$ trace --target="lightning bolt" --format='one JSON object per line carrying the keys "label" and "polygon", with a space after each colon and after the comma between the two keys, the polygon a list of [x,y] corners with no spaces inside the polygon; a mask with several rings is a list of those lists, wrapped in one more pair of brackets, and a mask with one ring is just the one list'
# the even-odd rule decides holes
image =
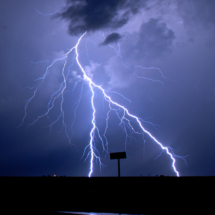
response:
{"label": "lightning bolt", "polygon": [[58,11],[53,12],[55,13],[46,14],[41,12],[36,8],[34,8],[37,12],[39,14],[45,16],[51,16],[55,15]]}
{"label": "lightning bolt", "polygon": [[[72,91],[74,91],[78,83],[84,80],[88,85],[91,92],[91,96],[92,118],[91,122],[92,124],[92,128],[89,134],[90,138],[89,143],[85,148],[82,157],[85,155],[87,150],[89,150],[86,156],[85,160],[90,157],[90,166],[88,176],[91,177],[93,173],[94,167],[94,160],[98,160],[101,168],[102,164],[99,153],[95,146],[96,138],[96,134],[102,143],[103,149],[104,151],[108,152],[108,140],[106,134],[108,127],[109,116],[111,111],[115,112],[120,121],[120,124],[125,132],[126,138],[125,143],[127,142],[127,138],[132,136],[128,135],[127,129],[132,133],[143,135],[146,134],[160,147],[162,151],[160,155],[164,152],[170,157],[172,164],[172,169],[179,178],[179,173],[177,169],[175,164],[176,162],[175,157],[181,157],[174,154],[172,148],[164,146],[161,142],[156,139],[148,130],[147,131],[141,123],[145,121],[129,112],[127,108],[113,100],[109,94],[114,93],[118,94],[130,102],[132,102],[126,98],[122,95],[114,91],[108,91],[100,86],[93,82],[92,78],[89,77],[81,64],[79,60],[79,55],[78,48],[80,43],[82,39],[87,33],[86,31],[78,40],[75,46],[70,49],[64,56],[56,59],[48,66],[43,76],[34,81],[41,81],[41,85],[49,73],[50,68],[58,61],[64,61],[62,72],[63,80],[60,87],[56,92],[52,94],[48,104],[48,108],[46,112],[42,115],[38,116],[36,120],[29,124],[29,127],[43,117],[48,116],[49,112],[54,108],[55,101],[59,98],[61,99],[60,108],[61,111],[60,114],[55,121],[50,124],[50,130],[52,125],[62,118],[62,122],[65,133],[70,143],[72,142],[67,131],[67,126],[65,122],[65,118],[63,109],[64,95],[65,90],[67,86],[67,78],[70,73],[69,71],[66,77],[65,73],[65,69],[67,65],[69,56],[74,50],[75,56],[74,58],[82,74],[82,79],[78,79],[75,83],[75,85]],[[105,132],[101,135],[99,130],[96,124],[96,118],[95,95],[95,89],[101,92],[105,101],[108,103],[109,110],[107,111],[106,120]],[[24,122],[27,115],[27,109],[29,104],[35,96],[38,88],[36,88],[33,95],[30,99],[26,100],[25,107],[25,114],[22,120],[21,126]],[[72,127],[74,123],[76,115],[76,111],[81,99],[82,89],[81,91],[79,99],[75,104],[74,113],[74,119],[71,126]],[[137,66],[143,69],[155,69],[159,71],[161,75],[165,78],[161,72],[159,68],[152,67],[148,68]],[[132,123],[136,123],[138,125],[141,132],[136,131],[132,125]],[[122,58],[118,50],[118,54],[123,62]],[[123,113],[121,117],[120,115],[121,111]],[[68,68],[70,69],[73,64]]]}

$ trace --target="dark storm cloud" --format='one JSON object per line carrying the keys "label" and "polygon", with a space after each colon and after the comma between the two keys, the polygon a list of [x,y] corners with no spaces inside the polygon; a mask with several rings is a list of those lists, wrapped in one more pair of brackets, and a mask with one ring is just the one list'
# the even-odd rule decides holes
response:
{"label": "dark storm cloud", "polygon": [[172,47],[173,42],[176,37],[173,31],[167,27],[166,23],[162,22],[158,19],[151,18],[148,22],[144,23],[141,25],[136,46],[136,48],[141,55],[145,54],[151,57],[160,57],[165,53],[170,51]]}
{"label": "dark storm cloud", "polygon": [[108,45],[109,43],[116,42],[123,37],[121,36],[123,35],[121,35],[117,33],[112,33],[108,35],[103,42],[103,43],[100,44],[103,45]]}
{"label": "dark storm cloud", "polygon": [[128,35],[123,41],[123,43],[127,45],[123,46],[122,47],[123,56],[127,56],[125,60],[128,62],[128,61],[133,59],[135,60],[139,60],[143,61],[144,60],[148,61],[149,60],[153,60],[157,58],[161,58],[172,51],[173,45],[173,43],[176,37],[174,31],[168,28],[165,22],[164,22],[159,19],[152,18],[147,22],[143,22],[138,32],[133,34]]}
{"label": "dark storm cloud", "polygon": [[112,29],[116,29],[121,27],[127,23],[131,16],[131,15],[136,14],[143,8],[146,8],[146,0],[136,0],[135,1],[124,0],[76,0],[78,1],[71,0],[67,0],[67,5],[65,9],[62,13],[55,15],[64,19],[69,20],[69,33],[72,35],[77,35],[85,32],[86,31],[93,31],[105,29],[109,28]]}

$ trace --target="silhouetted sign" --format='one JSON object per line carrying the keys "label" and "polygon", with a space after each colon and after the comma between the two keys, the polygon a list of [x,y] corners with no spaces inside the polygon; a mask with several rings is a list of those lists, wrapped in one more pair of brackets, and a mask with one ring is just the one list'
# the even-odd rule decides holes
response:
{"label": "silhouetted sign", "polygon": [[126,158],[126,152],[117,152],[113,153],[110,153],[110,159],[121,159]]}
{"label": "silhouetted sign", "polygon": [[110,153],[110,159],[118,159],[118,177],[120,177],[120,159],[126,158],[126,152],[116,152],[114,153]]}

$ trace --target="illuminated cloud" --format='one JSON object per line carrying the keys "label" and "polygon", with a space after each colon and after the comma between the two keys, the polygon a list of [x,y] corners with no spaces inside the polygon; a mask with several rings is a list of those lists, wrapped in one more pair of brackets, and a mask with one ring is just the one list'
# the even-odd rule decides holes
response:
{"label": "illuminated cloud", "polygon": [[161,58],[172,51],[174,41],[176,37],[173,31],[167,27],[166,23],[165,23],[158,19],[150,19],[149,21],[143,22],[138,32],[133,33],[126,36],[125,37],[121,44],[121,54],[122,58],[121,59],[117,56],[112,57],[108,62],[105,68],[108,75],[110,79],[108,83],[110,88],[127,88],[138,79],[133,76],[134,71],[135,73],[135,63],[141,63],[139,64]]}

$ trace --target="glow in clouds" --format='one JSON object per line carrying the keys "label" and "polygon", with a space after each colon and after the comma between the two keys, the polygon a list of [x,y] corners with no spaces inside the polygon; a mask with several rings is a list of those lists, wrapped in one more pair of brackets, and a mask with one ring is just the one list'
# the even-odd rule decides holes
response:
{"label": "glow in clouds", "polygon": [[[48,115],[53,108],[55,103],[56,99],[61,98],[61,108],[60,106],[61,113],[55,121],[50,124],[50,130],[52,125],[62,118],[63,127],[70,144],[71,142],[67,129],[67,125],[65,123],[65,119],[63,107],[64,97],[64,93],[67,86],[67,78],[69,74],[65,75],[65,69],[67,65],[69,55],[75,50],[75,60],[81,71],[83,76],[83,80],[86,81],[88,84],[92,94],[91,98],[92,114],[92,128],[90,132],[90,139],[89,144],[85,147],[84,152],[82,158],[85,154],[86,150],[89,150],[85,160],[90,156],[90,167],[89,171],[88,176],[91,177],[93,173],[94,163],[94,159],[98,159],[101,166],[102,164],[95,145],[95,138],[96,132],[102,144],[104,151],[108,152],[108,142],[106,134],[108,127],[109,113],[114,110],[121,123],[120,124],[124,129],[127,139],[128,135],[126,129],[126,125],[133,133],[140,134],[147,134],[154,142],[160,146],[162,150],[166,152],[169,156],[171,160],[173,170],[178,177],[179,173],[177,170],[175,165],[176,161],[174,157],[180,157],[175,155],[173,151],[170,147],[166,147],[160,142],[148,131],[144,128],[142,124],[143,120],[132,114],[125,107],[113,100],[107,93],[119,93],[111,91],[107,91],[100,86],[95,84],[92,80],[86,73],[84,69],[79,61],[79,57],[78,48],[81,41],[87,32],[85,32],[78,40],[77,44],[73,47],[62,57],[54,60],[47,68],[43,76],[35,80],[36,81],[42,80],[42,84],[49,72],[49,70],[56,62],[64,60],[64,65],[62,69],[63,82],[58,90],[52,95],[50,100],[48,104],[48,108],[47,112],[37,118],[36,120],[29,124],[29,126],[34,124],[41,118]],[[96,108],[94,103],[95,95],[95,89],[99,90],[103,95],[105,100],[109,106],[109,110],[106,117],[106,125],[105,130],[103,135],[100,135],[99,129],[96,125]],[[32,97],[26,101],[25,106],[25,114],[22,120],[21,126],[24,122],[27,115],[27,111],[28,105],[36,95],[37,89],[36,88]],[[134,120],[139,126],[141,132],[137,132],[131,124],[130,119]],[[74,114],[74,119],[75,121],[76,112],[80,99],[75,105]],[[123,112],[123,116],[120,117],[118,111],[119,109]],[[80,78],[75,84],[73,91],[79,82],[82,81]],[[81,93],[79,97],[81,99]],[[116,106],[118,109],[114,109]],[[156,67],[152,69],[157,69]],[[73,120],[72,127],[74,123]]]}

